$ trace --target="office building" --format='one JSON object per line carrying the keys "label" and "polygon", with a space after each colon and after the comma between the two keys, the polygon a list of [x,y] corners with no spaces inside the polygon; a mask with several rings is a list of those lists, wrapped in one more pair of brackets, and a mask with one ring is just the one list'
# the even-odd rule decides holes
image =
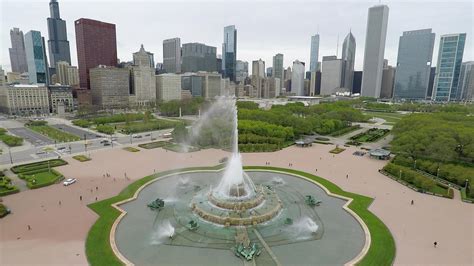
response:
{"label": "office building", "polygon": [[60,61],[65,61],[71,64],[70,51],[69,42],[67,39],[67,35],[66,22],[60,18],[59,3],[55,0],[50,0],[49,6],[50,10],[50,16],[47,20],[49,41],[48,39],[49,54],[50,66],[55,69],[56,63]]}
{"label": "office building", "polygon": [[263,60],[259,59],[259,60],[252,61],[252,75],[257,76],[264,78],[266,76],[265,73],[265,63]]}
{"label": "office building", "polygon": [[66,85],[50,85],[48,89],[49,89],[49,97],[50,109],[51,113],[60,114],[66,112],[71,112],[74,110],[74,106],[72,88]]}
{"label": "office building", "polygon": [[379,98],[380,94],[383,71],[383,64],[386,38],[388,21],[389,9],[387,5],[379,5],[369,8],[367,23],[366,37],[365,46],[363,68],[363,72],[361,88],[361,95],[363,96]]}
{"label": "office building", "polygon": [[133,60],[134,64],[130,68],[131,72],[131,76],[130,101],[131,105],[137,106],[141,106],[154,105],[156,101],[156,89],[155,70],[152,66],[151,58],[152,53],[145,51],[143,45],[141,45],[140,50],[133,54]]}
{"label": "office building", "polygon": [[273,68],[271,67],[267,67],[266,70],[266,77],[272,77],[273,73]]}
{"label": "office building", "polygon": [[128,107],[129,103],[130,87],[130,73],[129,69],[125,69],[101,65],[95,68],[91,68],[89,73],[90,77],[91,95],[92,105],[102,109],[117,108],[123,108]]}
{"label": "office building", "polygon": [[116,29],[115,24],[108,23],[89,19],[82,18],[75,21],[75,25],[76,41],[78,62],[80,86],[82,88],[91,89],[89,73],[90,69],[100,65],[111,66],[116,66],[118,61],[117,56]]}
{"label": "office building", "polygon": [[335,56],[324,56],[322,59],[321,90],[320,93],[322,95],[331,95],[342,91],[341,86],[343,82],[344,61],[341,59],[339,59]]}
{"label": "office building", "polygon": [[181,75],[172,73],[165,73],[167,74],[156,75],[156,92],[157,100],[164,101],[164,102],[172,100],[181,100]]}
{"label": "office building", "polygon": [[466,62],[462,63],[459,81],[458,90],[460,97],[458,100],[463,101],[474,101],[474,61],[468,61],[470,62]]}
{"label": "office building", "polygon": [[0,86],[0,112],[17,116],[30,116],[49,115],[49,106],[48,91],[47,86],[35,84],[32,85],[21,84]]}
{"label": "office building", "polygon": [[345,37],[343,44],[342,58],[344,65],[341,87],[348,89],[350,92],[352,89],[353,78],[354,72],[355,59],[356,47],[356,43],[355,38],[351,32]]}
{"label": "office building", "polygon": [[437,70],[433,90],[432,99],[436,101],[457,101],[460,97],[458,90],[459,76],[461,68],[466,36],[465,32],[458,34],[450,34],[441,36],[438,55]]}
{"label": "office building", "polygon": [[382,81],[380,98],[387,99],[391,99],[393,96],[394,90],[394,86],[395,78],[398,73],[398,67],[397,69],[389,65],[387,65],[383,70]]}
{"label": "office building", "polygon": [[183,73],[190,72],[195,72],[202,71],[213,72],[217,71],[216,59],[216,47],[208,46],[204,44],[198,43],[187,43],[182,45],[182,62],[181,69]]}
{"label": "office building", "polygon": [[203,77],[199,76],[194,73],[186,73],[181,76],[181,86],[182,90],[185,90],[190,91],[192,97],[203,97],[203,88],[202,90],[203,82]]}
{"label": "office building", "polygon": [[352,90],[352,94],[360,94],[361,90],[362,77],[363,73],[362,71],[354,71],[353,85]]}
{"label": "office building", "polygon": [[28,69],[29,81],[34,84],[38,83],[45,84],[47,83],[47,71],[46,58],[43,39],[39,31],[32,30],[25,34],[25,49],[27,61]]}
{"label": "office building", "polygon": [[6,85],[6,77],[5,72],[0,65],[0,86],[2,86]]}
{"label": "office building", "polygon": [[291,73],[291,93],[295,95],[296,96],[304,96],[304,82],[305,66],[304,62],[301,62],[297,60],[296,59],[293,63],[293,67]]}
{"label": "office building", "polygon": [[248,62],[239,60],[237,60],[236,67],[236,83],[240,83],[243,84],[245,80],[248,76]]}
{"label": "office building", "polygon": [[56,72],[57,82],[62,85],[78,86],[79,84],[79,74],[78,70],[76,66],[70,66],[68,62],[64,61],[60,61],[56,63]]}
{"label": "office building", "polygon": [[221,79],[222,79],[221,75],[217,73],[201,72],[197,72],[196,74],[201,77],[202,77],[202,96],[206,99],[212,99],[216,97],[217,96],[221,95],[221,86],[222,88]]}
{"label": "office building", "polygon": [[427,98],[431,99],[433,90],[434,82],[436,74],[436,67],[431,67],[430,72],[429,82],[428,85]]}
{"label": "office building", "polygon": [[314,72],[320,69],[318,67],[319,47],[319,42],[320,38],[319,34],[315,34],[317,35],[311,36],[311,41],[310,60],[310,71],[313,72]]}
{"label": "office building", "polygon": [[271,77],[269,78],[267,78],[268,88],[268,98],[274,98],[280,96],[281,90],[280,84],[281,84],[280,80],[279,78]]}
{"label": "office building", "polygon": [[25,48],[24,37],[23,32],[18,29],[20,28],[13,28],[10,32],[11,44],[12,48],[9,48],[9,53],[12,72],[23,73],[28,71]]}
{"label": "office building", "polygon": [[163,41],[163,66],[166,73],[181,73],[181,43],[180,38],[174,38],[170,39],[167,39]]}
{"label": "office building", "polygon": [[283,54],[280,54],[280,53],[273,56],[273,63],[272,67],[273,67],[272,73],[272,77],[277,78],[280,80],[280,90],[283,86],[284,78],[284,71],[283,62],[284,58]]}
{"label": "office building", "polygon": [[230,78],[230,80],[235,82],[236,78],[237,44],[237,31],[235,25],[231,25],[224,28],[224,41],[222,47],[222,67],[223,73],[225,78]]}
{"label": "office building", "polygon": [[393,95],[394,99],[421,100],[425,100],[427,96],[431,68],[432,58],[435,36],[431,29],[421,29],[423,30],[407,31],[403,32],[403,34],[400,38],[399,43],[397,62],[395,79]]}

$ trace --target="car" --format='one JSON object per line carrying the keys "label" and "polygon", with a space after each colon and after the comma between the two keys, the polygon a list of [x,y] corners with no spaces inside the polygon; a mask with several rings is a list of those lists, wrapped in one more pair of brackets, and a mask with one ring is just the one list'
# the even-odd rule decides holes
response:
{"label": "car", "polygon": [[117,141],[117,137],[112,137],[111,140],[113,141]]}
{"label": "car", "polygon": [[65,147],[59,147],[58,150],[65,150],[67,148]]}
{"label": "car", "polygon": [[104,146],[108,146],[112,145],[108,142],[103,143]]}
{"label": "car", "polygon": [[106,139],[102,140],[101,139],[100,144],[108,143],[110,141]]}
{"label": "car", "polygon": [[144,136],[148,137],[152,135],[151,134],[147,134]]}
{"label": "car", "polygon": [[133,138],[142,138],[142,136],[140,135],[134,135]]}
{"label": "car", "polygon": [[95,137],[99,138],[103,136],[100,135],[95,135]]}
{"label": "car", "polygon": [[36,153],[37,155],[41,155],[47,153],[44,151],[37,151]]}
{"label": "car", "polygon": [[70,178],[66,179],[63,183],[64,186],[68,186],[77,182],[78,181],[74,178]]}

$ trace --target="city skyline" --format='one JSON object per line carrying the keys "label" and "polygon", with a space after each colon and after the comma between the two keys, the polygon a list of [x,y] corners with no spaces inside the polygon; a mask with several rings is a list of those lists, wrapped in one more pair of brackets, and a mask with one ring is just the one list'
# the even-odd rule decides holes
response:
{"label": "city skyline", "polygon": [[[269,65],[274,54],[281,53],[285,55],[284,67],[290,66],[295,59],[309,64],[311,35],[320,34],[320,57],[335,54],[337,47],[337,34],[344,36],[349,29],[358,41],[358,47],[364,47],[367,9],[378,3],[370,1],[358,4],[346,2],[327,5],[323,2],[306,3],[304,8],[286,3],[277,3],[270,5],[266,2],[257,2],[255,8],[267,8],[258,17],[252,18],[244,16],[248,11],[241,2],[231,2],[227,8],[232,7],[235,13],[227,17],[218,13],[222,8],[214,3],[187,3],[190,7],[199,5],[205,14],[212,15],[212,19],[200,20],[199,23],[191,22],[197,17],[184,15],[179,23],[167,24],[165,22],[169,15],[165,11],[183,3],[143,2],[138,7],[126,2],[118,2],[117,12],[107,12],[108,1],[94,3],[94,10],[87,10],[74,1],[60,0],[62,18],[67,22],[68,38],[71,44],[71,55],[72,65],[77,65],[77,60],[74,31],[71,31],[74,21],[82,17],[117,24],[118,57],[122,61],[131,61],[133,52],[143,43],[153,53],[157,55],[156,62],[162,62],[162,40],[180,36],[182,43],[195,42],[205,43],[211,46],[220,47],[222,43],[222,28],[228,25],[235,25],[239,31],[237,59],[249,62],[261,58]],[[390,9],[390,14],[385,55],[391,65],[395,65],[398,48],[398,37],[405,31],[431,27],[437,36],[453,33],[467,33],[466,47],[471,47],[472,16],[468,15],[473,4],[469,2],[457,2],[455,6],[444,3],[432,3],[428,6],[424,3],[402,3],[393,1],[386,3]],[[2,42],[1,65],[7,72],[11,69],[8,55],[9,41],[9,30],[14,27],[18,27],[24,32],[34,29],[41,31],[42,35],[46,35],[47,29],[46,19],[49,15],[49,0],[44,0],[31,1],[4,2],[2,10],[8,10],[12,8],[24,8],[28,21],[13,16],[9,13],[1,14],[4,19],[2,25]],[[272,13],[282,11],[289,15],[301,13],[301,31],[284,31],[286,35],[278,34],[275,29],[265,28],[264,32],[252,30],[255,23],[283,23]],[[137,20],[130,21],[124,13],[139,9],[144,18],[154,15],[153,7],[159,7],[164,17],[154,17],[154,21],[144,19],[151,27],[141,27]],[[356,51],[355,70],[361,70],[363,62],[363,48]],[[416,18],[416,7],[423,7],[427,14],[422,18]],[[473,60],[473,51],[466,49],[464,61]],[[437,61],[438,38],[435,43],[433,62]],[[319,18],[304,18],[315,12],[322,12]],[[337,11],[342,5],[352,12],[342,13]],[[155,23],[159,24],[151,34],[147,34]],[[326,13],[333,13],[325,20]],[[33,7],[32,11],[24,6]],[[339,47],[343,44],[339,39]],[[274,27],[283,30],[286,28]]]}

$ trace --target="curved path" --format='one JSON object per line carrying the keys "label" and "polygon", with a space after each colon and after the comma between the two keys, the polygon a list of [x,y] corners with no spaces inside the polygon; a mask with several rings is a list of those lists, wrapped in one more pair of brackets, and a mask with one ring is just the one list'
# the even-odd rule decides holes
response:
{"label": "curved path", "polygon": [[[120,149],[93,151],[91,161],[83,163],[67,158],[70,164],[57,169],[67,177],[74,177],[78,179],[77,183],[68,187],[56,185],[35,190],[31,190],[4,197],[4,203],[10,207],[14,213],[0,220],[0,265],[34,264],[39,265],[87,265],[84,248],[87,232],[98,216],[85,205],[89,203],[116,195],[132,181],[125,178],[125,173],[130,180],[138,179],[157,171],[161,171],[183,167],[216,165],[227,153],[219,150],[207,150],[189,154],[178,154],[161,149],[143,150],[135,154]],[[463,203],[459,201],[425,195],[413,191],[382,175],[377,172],[386,162],[353,156],[355,149],[351,147],[339,155],[333,155],[327,152],[335,146],[329,145],[315,145],[309,148],[292,147],[273,153],[252,153],[243,155],[245,165],[264,165],[267,161],[272,166],[288,167],[291,162],[292,168],[316,174],[329,180],[345,190],[376,198],[370,210],[384,221],[394,236],[397,246],[396,265],[474,265],[474,205]],[[437,248],[432,247],[435,240],[439,243]],[[107,171],[112,177],[102,177]],[[415,202],[414,206],[409,205],[411,200]],[[29,224],[32,230],[26,229]]]}

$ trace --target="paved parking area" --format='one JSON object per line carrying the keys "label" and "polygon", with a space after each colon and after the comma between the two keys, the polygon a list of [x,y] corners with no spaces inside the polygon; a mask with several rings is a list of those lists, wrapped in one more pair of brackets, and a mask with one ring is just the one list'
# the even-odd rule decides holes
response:
{"label": "paved parking area", "polygon": [[100,135],[98,138],[97,135],[89,132],[85,130],[80,129],[64,124],[56,124],[54,125],[49,125],[51,126],[58,129],[74,135],[78,136],[82,139],[84,138],[84,134],[85,134],[87,139],[93,139],[100,138]]}
{"label": "paved parking area", "polygon": [[27,128],[21,127],[23,128],[9,128],[8,130],[12,133],[20,137],[21,137],[35,146],[40,146],[45,145],[54,144],[54,141],[47,137],[33,131]]}

